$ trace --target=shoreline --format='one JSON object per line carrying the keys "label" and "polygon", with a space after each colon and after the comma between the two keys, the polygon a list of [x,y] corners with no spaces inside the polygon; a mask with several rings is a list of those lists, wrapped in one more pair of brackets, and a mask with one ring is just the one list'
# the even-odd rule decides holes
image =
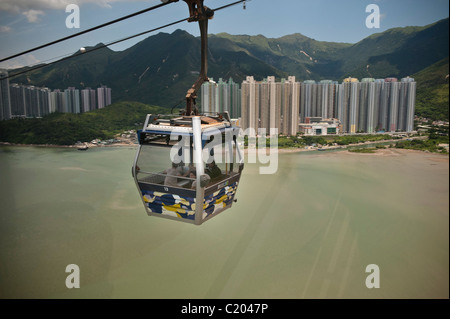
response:
{"label": "shoreline", "polygon": [[[388,144],[385,149],[380,149],[374,150],[374,153],[359,153],[349,152],[349,149],[360,146],[368,146],[380,144],[390,143],[394,143],[407,140],[407,138],[402,139],[396,139],[376,141],[369,141],[353,144],[338,146],[333,146],[322,148],[320,151],[318,147],[304,148],[285,148],[277,149],[277,153],[282,154],[298,153],[309,152],[320,152],[320,155],[324,155],[328,153],[327,151],[334,151],[331,153],[341,153],[345,151],[350,155],[361,156],[377,156],[384,151],[394,150],[399,151],[403,150],[416,152],[428,154],[434,154],[438,155],[449,156],[449,154],[436,153],[427,151],[416,150],[410,149],[405,149],[389,148]],[[243,154],[248,154],[250,150],[245,149]],[[412,139],[424,139],[427,137],[416,137]]]}
{"label": "shoreline", "polygon": [[[341,149],[334,149],[333,152],[320,152],[316,149],[312,150],[292,149],[282,149],[278,150],[278,154],[288,154],[310,152],[317,152],[313,155],[320,156],[325,156],[328,154],[347,154],[350,156],[388,156],[390,155],[397,156],[401,155],[398,153],[406,152],[420,154],[436,155],[449,158],[449,154],[436,153],[425,151],[410,149],[402,149],[392,148],[380,149],[374,150],[374,153],[357,153],[351,152],[346,147]],[[248,154],[248,150],[244,150],[244,154]]]}
{"label": "shoreline", "polygon": [[[341,153],[345,152],[352,156],[388,156],[393,154],[395,149],[398,157],[400,151],[407,151],[417,153],[434,154],[449,157],[449,154],[444,154],[418,150],[408,149],[400,149],[394,148],[378,149],[373,152],[375,153],[357,153],[349,152],[349,148],[387,143],[394,143],[406,139],[391,139],[393,140],[370,141],[347,145],[326,147],[321,149],[321,152],[318,147],[302,148],[280,148],[276,150],[276,153],[281,154],[285,154],[309,152],[320,152],[320,155],[325,155],[330,152],[326,151],[334,151],[331,153]],[[0,147],[4,146],[19,147],[32,147],[53,148],[74,149],[78,149],[80,146],[87,145],[89,149],[130,147],[134,148],[139,145],[131,141],[125,141],[127,142],[117,143],[106,145],[98,145],[89,143],[85,143],[82,145],[65,145],[43,144],[18,144],[6,142],[0,142]],[[245,155],[249,154],[250,150],[247,148],[243,150]],[[251,152],[256,151],[259,149],[252,149]],[[421,136],[415,139],[422,139]]]}
{"label": "shoreline", "polygon": [[[348,148],[352,147],[363,146],[367,146],[376,144],[391,143],[395,143],[401,141],[408,140],[406,139],[392,139],[390,140],[370,141],[362,142],[354,144],[343,145],[337,146],[333,146],[321,148],[322,151],[335,150],[348,150]],[[320,148],[315,147],[317,148],[305,149],[299,149],[301,151],[319,151]],[[289,150],[289,152],[294,152],[298,149],[291,149],[279,149],[282,150]],[[423,139],[423,137],[415,137],[417,138],[412,138],[415,139]]]}
{"label": "shoreline", "polygon": [[81,145],[65,145],[43,144],[18,144],[6,142],[0,142],[0,148],[1,146],[22,147],[32,147],[53,148],[54,148],[77,149],[82,146],[87,145],[89,149],[101,148],[122,147],[134,147],[138,145],[133,143],[126,144],[128,143],[118,143],[106,145],[85,144]]}

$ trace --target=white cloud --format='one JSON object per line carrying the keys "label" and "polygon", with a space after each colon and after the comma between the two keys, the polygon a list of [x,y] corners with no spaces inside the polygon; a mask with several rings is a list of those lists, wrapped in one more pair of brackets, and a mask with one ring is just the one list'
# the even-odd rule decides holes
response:
{"label": "white cloud", "polygon": [[40,21],[40,16],[44,16],[46,10],[64,10],[70,4],[75,4],[80,6],[84,4],[95,4],[101,7],[110,8],[113,2],[127,2],[131,1],[133,2],[146,1],[153,5],[161,2],[158,0],[86,0],[13,0],[0,0],[0,12],[4,11],[13,14],[21,14],[25,16],[30,23],[34,23]]}
{"label": "white cloud", "polygon": [[0,68],[7,69],[13,69],[22,67],[27,66],[35,65],[39,63],[40,62],[36,57],[31,54],[28,54],[0,63]]}
{"label": "white cloud", "polygon": [[6,33],[11,31],[12,29],[8,26],[0,26],[0,33]]}
{"label": "white cloud", "polygon": [[[117,2],[130,2],[125,0],[32,0],[34,1],[26,0],[0,0],[0,11],[5,11],[13,13],[20,13],[25,11],[34,10],[43,11],[41,10],[58,9],[65,9],[67,5],[72,4],[82,5],[88,3],[96,4],[102,7],[110,7],[112,3]],[[144,1],[149,2],[154,4],[161,2],[156,0],[131,0],[135,2],[140,1]]]}
{"label": "white cloud", "polygon": [[21,13],[27,18],[28,22],[33,23],[37,22],[39,21],[39,17],[40,15],[44,15],[44,12],[41,10],[36,10],[32,9]]}

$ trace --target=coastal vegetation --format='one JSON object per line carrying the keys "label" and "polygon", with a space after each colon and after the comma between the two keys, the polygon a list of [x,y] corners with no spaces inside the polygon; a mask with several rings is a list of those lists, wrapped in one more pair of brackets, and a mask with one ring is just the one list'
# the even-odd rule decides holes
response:
{"label": "coastal vegetation", "polygon": [[112,139],[114,135],[123,131],[132,129],[141,128],[145,119],[147,114],[163,112],[161,108],[155,106],[151,106],[136,102],[117,102],[105,108],[86,113],[77,114],[67,113],[53,113],[42,118],[35,118],[25,119],[19,118],[6,121],[0,121],[0,142],[7,142],[17,144],[41,144],[64,145],[72,145],[79,141],[86,142],[96,139]]}
{"label": "coastal vegetation", "polygon": [[[449,144],[448,126],[444,127],[434,128],[429,131],[426,139],[413,139],[409,138],[405,140],[401,137],[396,136],[392,136],[388,134],[374,135],[355,135],[333,136],[302,136],[292,137],[280,136],[278,140],[278,147],[281,149],[300,149],[314,146],[319,148],[323,146],[340,146],[345,147],[369,142],[378,143],[382,143],[385,141],[399,140],[391,144],[390,148],[404,149],[408,149],[426,151],[435,153],[448,154],[448,149],[444,146]],[[381,144],[373,147],[362,147],[349,149],[350,152],[357,153],[374,153],[378,150],[387,148],[386,145]],[[268,138],[267,147],[271,144]]]}
{"label": "coastal vegetation", "polygon": [[[0,142],[19,144],[73,145],[79,141],[87,142],[97,139],[104,140],[113,139],[115,135],[126,130],[136,130],[141,128],[148,113],[167,113],[166,109],[137,102],[117,102],[103,109],[81,114],[59,113],[54,113],[40,119],[14,119],[6,121],[0,121]],[[449,126],[433,126],[428,133],[428,139],[412,139],[404,140],[400,137],[394,137],[388,134],[349,135],[309,136],[278,136],[278,149],[302,149],[310,147],[320,148],[333,146],[340,147],[365,143],[381,143],[398,139],[403,140],[392,143],[391,147],[402,149],[411,149],[446,154],[449,148],[444,146],[449,144]],[[357,153],[372,153],[379,149],[385,148],[384,144],[373,147],[357,148],[349,151]],[[266,146],[270,147],[270,141],[269,137],[266,141]],[[248,140],[246,136],[244,145],[248,146]]]}
{"label": "coastal vegetation", "polygon": [[400,139],[400,137],[393,137],[388,134],[371,134],[367,135],[346,135],[338,136],[340,135],[318,136],[303,136],[299,135],[295,137],[281,136],[279,137],[278,144],[279,148],[303,148],[309,146],[344,146],[368,142],[376,142],[396,139]]}
{"label": "coastal vegetation", "polygon": [[356,153],[375,153],[377,149],[378,148],[357,148],[355,149],[350,149],[349,152]]}
{"label": "coastal vegetation", "polygon": [[399,141],[393,146],[398,149],[407,149],[425,151],[436,153],[448,154],[447,149],[443,146],[439,145],[445,144],[449,145],[449,140],[448,136],[446,137],[439,136],[434,136],[430,135],[429,139],[423,140],[413,140]]}

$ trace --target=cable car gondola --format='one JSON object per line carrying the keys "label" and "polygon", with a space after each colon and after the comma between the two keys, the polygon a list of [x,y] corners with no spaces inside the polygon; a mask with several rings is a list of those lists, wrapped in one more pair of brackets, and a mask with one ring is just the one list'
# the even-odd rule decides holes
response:
{"label": "cable car gondola", "polygon": [[244,166],[243,155],[237,142],[240,130],[230,119],[228,113],[200,115],[195,107],[196,95],[202,84],[207,81],[207,33],[208,21],[215,13],[203,5],[203,0],[183,0],[189,5],[190,17],[189,22],[198,21],[201,33],[201,69],[200,76],[186,95],[186,110],[179,116],[147,115],[143,129],[138,132],[139,145],[132,170],[132,174],[148,216],[155,216],[200,225],[233,206]]}
{"label": "cable car gondola", "polygon": [[163,217],[199,225],[231,207],[234,202],[242,171],[244,167],[242,153],[238,146],[237,139],[239,128],[232,125],[226,115],[209,116],[202,116],[180,117],[172,119],[162,119],[148,114],[143,130],[139,132],[139,146],[133,169],[133,175],[144,205],[149,216]]}

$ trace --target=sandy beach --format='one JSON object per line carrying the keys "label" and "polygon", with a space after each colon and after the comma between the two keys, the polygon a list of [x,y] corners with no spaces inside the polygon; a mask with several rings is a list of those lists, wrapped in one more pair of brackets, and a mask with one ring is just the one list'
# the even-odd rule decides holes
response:
{"label": "sandy beach", "polygon": [[131,141],[130,142],[126,142],[110,144],[108,145],[100,144],[84,143],[80,145],[65,145],[43,144],[19,144],[4,142],[0,142],[0,146],[4,146],[25,147],[36,147],[57,148],[71,148],[76,149],[80,147],[85,145],[89,148],[93,148],[114,147],[134,147],[138,145]]}
{"label": "sandy beach", "polygon": [[[424,151],[392,148],[380,149],[374,150],[374,153],[365,153],[349,152],[349,148],[372,145],[398,142],[399,140],[384,140],[382,141],[357,143],[343,146],[336,146],[326,147],[316,156],[333,156],[337,154],[341,155],[350,156],[371,157],[375,156],[380,157],[390,157],[405,156],[409,154],[417,154],[424,153]],[[122,139],[122,142],[105,145],[106,144],[101,144],[83,143],[89,148],[106,148],[137,147],[137,145],[133,139]],[[41,144],[16,144],[4,142],[0,142],[0,146],[29,147],[61,148],[75,149],[83,145],[63,145]],[[280,154],[311,152],[319,152],[317,147],[312,147],[308,148],[285,148],[275,149],[274,151]],[[430,153],[430,159],[436,162],[449,162],[449,154],[444,154]],[[259,150],[245,148],[244,155],[252,154],[250,152],[256,152]],[[266,149],[266,153],[269,154],[269,149]]]}
{"label": "sandy beach", "polygon": [[[339,154],[350,156],[372,156],[389,157],[393,157],[406,156],[412,154],[422,154],[427,152],[416,150],[402,149],[389,148],[383,149],[374,150],[374,153],[362,153],[350,152],[346,149],[345,152],[339,152]],[[426,158],[438,162],[449,162],[449,154],[427,153],[431,156]]]}

